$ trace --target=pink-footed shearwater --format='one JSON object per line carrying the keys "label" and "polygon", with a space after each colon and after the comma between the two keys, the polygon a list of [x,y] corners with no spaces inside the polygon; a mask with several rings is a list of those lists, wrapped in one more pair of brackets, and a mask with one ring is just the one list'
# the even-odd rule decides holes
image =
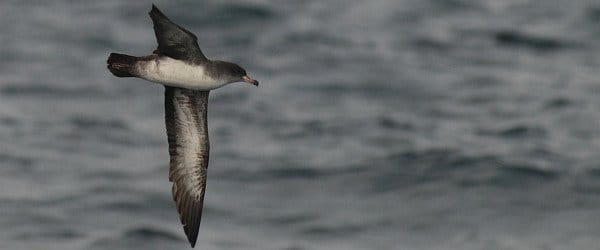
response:
{"label": "pink-footed shearwater", "polygon": [[205,57],[197,43],[197,37],[186,29],[174,23],[159,10],[156,6],[152,4],[152,9],[149,13],[152,20],[158,47],[151,55],[139,57],[115,53],[111,53],[107,61],[109,71],[117,77],[137,77],[161,84],[165,86],[165,116],[170,158],[169,180],[173,182],[172,193],[183,227],[191,246],[195,246],[200,224],[205,192],[209,154],[209,142],[207,124],[207,108],[209,91],[234,82],[244,82],[258,86],[258,82],[246,75],[246,71],[235,63],[209,59]]}

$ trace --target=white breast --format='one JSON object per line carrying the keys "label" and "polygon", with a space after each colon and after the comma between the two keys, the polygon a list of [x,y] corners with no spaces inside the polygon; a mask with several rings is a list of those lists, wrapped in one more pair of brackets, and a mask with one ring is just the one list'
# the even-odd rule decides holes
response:
{"label": "white breast", "polygon": [[195,65],[189,64],[183,61],[173,59],[169,57],[160,57],[153,60],[139,62],[136,66],[139,77],[154,82],[168,86],[199,90],[210,90],[218,88],[226,84],[228,82],[223,82],[213,78],[206,74],[205,66],[199,65]]}

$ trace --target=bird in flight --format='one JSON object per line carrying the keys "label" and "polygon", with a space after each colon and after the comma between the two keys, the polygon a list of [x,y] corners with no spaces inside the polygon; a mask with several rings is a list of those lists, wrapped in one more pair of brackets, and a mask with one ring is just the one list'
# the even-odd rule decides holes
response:
{"label": "bird in flight", "polygon": [[193,248],[196,242],[202,213],[206,184],[207,172],[209,157],[209,143],[207,123],[207,108],[209,91],[234,82],[243,82],[257,86],[258,82],[247,75],[246,71],[237,64],[224,61],[207,59],[197,43],[197,37],[186,29],[174,23],[153,4],[149,14],[152,20],[158,47],[151,55],[143,56],[133,56],[115,53],[110,54],[107,61],[107,67],[112,74],[118,77],[136,77],[164,85],[165,89],[165,118],[170,158],[169,179],[172,183],[172,195],[186,235],[189,242]]}

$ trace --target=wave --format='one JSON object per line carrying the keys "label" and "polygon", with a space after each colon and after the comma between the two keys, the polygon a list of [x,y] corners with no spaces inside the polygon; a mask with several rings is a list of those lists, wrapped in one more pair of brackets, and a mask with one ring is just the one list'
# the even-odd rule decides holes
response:
{"label": "wave", "polygon": [[522,33],[518,31],[508,30],[499,31],[494,34],[495,41],[501,46],[520,47],[541,51],[554,51],[569,48],[577,47],[577,44],[570,42],[564,41],[557,38],[538,36],[530,34]]}
{"label": "wave", "polygon": [[57,86],[53,86],[44,84],[18,84],[7,84],[0,87],[0,93],[7,96],[24,97],[22,96],[37,97],[50,97],[54,98],[75,97],[90,97],[99,95],[99,93],[103,93],[100,90],[90,86],[71,88]]}

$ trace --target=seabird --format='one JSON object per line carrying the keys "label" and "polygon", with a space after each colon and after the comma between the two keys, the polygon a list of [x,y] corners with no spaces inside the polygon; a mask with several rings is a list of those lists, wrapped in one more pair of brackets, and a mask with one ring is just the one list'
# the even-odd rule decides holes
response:
{"label": "seabird", "polygon": [[209,140],[207,124],[207,108],[209,91],[234,82],[244,82],[258,86],[258,82],[247,75],[245,70],[237,64],[229,62],[209,59],[203,54],[197,42],[197,37],[186,29],[174,23],[155,6],[154,4],[149,14],[152,20],[158,47],[151,55],[139,57],[115,53],[111,53],[107,61],[109,72],[118,77],[136,77],[164,85],[165,89],[165,118],[170,158],[169,180],[173,183],[172,188],[172,195],[186,235],[189,242],[193,248],[196,242],[200,224],[206,185],[207,172],[209,156]]}

